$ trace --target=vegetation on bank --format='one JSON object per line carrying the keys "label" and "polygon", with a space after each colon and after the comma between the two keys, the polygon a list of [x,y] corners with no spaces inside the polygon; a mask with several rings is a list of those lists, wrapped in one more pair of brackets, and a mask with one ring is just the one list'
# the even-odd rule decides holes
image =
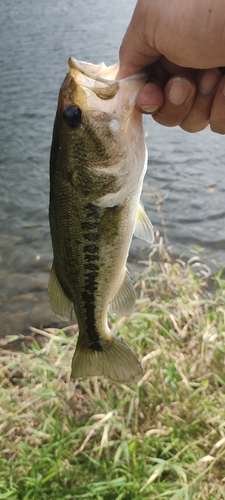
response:
{"label": "vegetation on bank", "polygon": [[142,362],[144,377],[134,386],[117,385],[95,377],[85,381],[70,382],[70,367],[77,335],[69,335],[62,331],[50,330],[39,332],[33,329],[31,346],[23,339],[24,352],[12,351],[13,342],[0,351],[0,499],[23,500],[141,500],[145,499],[196,500],[225,500],[225,282],[220,273],[211,280],[208,275],[208,269],[194,259],[186,264],[180,260],[171,263],[169,257],[164,255],[157,264],[151,261],[136,283],[137,297],[136,309],[130,318],[112,319],[114,331],[127,341]]}

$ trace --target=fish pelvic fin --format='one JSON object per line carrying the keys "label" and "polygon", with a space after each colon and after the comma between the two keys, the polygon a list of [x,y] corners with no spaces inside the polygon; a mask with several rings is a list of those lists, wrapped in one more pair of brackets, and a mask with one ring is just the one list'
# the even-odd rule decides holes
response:
{"label": "fish pelvic fin", "polygon": [[99,344],[99,350],[94,350],[78,341],[75,353],[72,362],[71,379],[82,378],[92,376],[102,376],[118,383],[128,383],[137,382],[142,376],[142,369],[140,363],[127,344],[126,344],[116,336],[112,335],[110,339]]}
{"label": "fish pelvic fin", "polygon": [[57,316],[64,320],[72,320],[72,310],[73,306],[72,303],[63,290],[57,276],[55,269],[54,261],[51,269],[48,288],[49,301],[51,309],[54,311]]}
{"label": "fish pelvic fin", "polygon": [[154,239],[154,230],[152,224],[149,219],[147,215],[141,202],[140,201],[137,210],[135,224],[134,236],[150,243],[153,243]]}

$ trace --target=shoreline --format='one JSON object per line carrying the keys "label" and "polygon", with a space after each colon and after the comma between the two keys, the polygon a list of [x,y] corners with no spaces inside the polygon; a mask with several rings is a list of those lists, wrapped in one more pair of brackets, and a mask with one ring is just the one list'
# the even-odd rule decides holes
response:
{"label": "shoreline", "polygon": [[215,293],[208,292],[205,266],[199,268],[198,276],[191,267],[180,260],[173,263],[163,260],[159,263],[152,261],[150,268],[140,275],[136,283],[137,298],[135,312],[128,318],[110,318],[114,332],[127,342],[140,360],[145,374],[139,382],[128,387],[95,377],[70,382],[71,361],[77,340],[75,333],[51,329],[36,333],[44,342],[38,342],[34,335],[30,345],[26,345],[24,336],[24,353],[0,348],[1,397],[0,402],[2,414],[0,419],[1,433],[0,447],[2,459],[0,478],[3,494],[17,498],[47,499],[76,498],[113,500],[133,498],[143,500],[153,498],[172,498],[194,500],[222,500],[225,494],[225,422],[224,418],[225,398],[225,336],[224,325],[225,279],[218,274],[215,278]]}

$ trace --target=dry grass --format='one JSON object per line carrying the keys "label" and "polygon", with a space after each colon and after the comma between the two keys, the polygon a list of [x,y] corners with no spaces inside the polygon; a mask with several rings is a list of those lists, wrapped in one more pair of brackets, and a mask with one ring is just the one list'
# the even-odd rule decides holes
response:
{"label": "dry grass", "polygon": [[114,331],[127,341],[142,361],[144,377],[136,386],[129,387],[94,378],[84,381],[70,382],[70,365],[77,337],[53,330],[32,333],[33,345],[23,339],[24,352],[0,350],[0,424],[1,436],[0,499],[43,500],[80,499],[113,500],[146,499],[219,500],[225,498],[225,283],[220,274],[214,279],[215,287],[213,294],[208,291],[209,275],[207,267],[193,260],[187,264],[179,260],[172,264],[167,254],[162,255],[159,244],[160,264],[151,262],[136,284],[138,298],[136,310],[129,319],[112,320]]}

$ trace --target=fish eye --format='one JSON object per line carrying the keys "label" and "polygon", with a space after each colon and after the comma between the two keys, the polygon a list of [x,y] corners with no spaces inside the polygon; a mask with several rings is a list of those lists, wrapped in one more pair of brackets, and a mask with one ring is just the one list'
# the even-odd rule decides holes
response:
{"label": "fish eye", "polygon": [[67,125],[73,128],[75,128],[79,126],[81,122],[81,110],[77,106],[73,105],[66,107],[63,112],[63,118]]}

